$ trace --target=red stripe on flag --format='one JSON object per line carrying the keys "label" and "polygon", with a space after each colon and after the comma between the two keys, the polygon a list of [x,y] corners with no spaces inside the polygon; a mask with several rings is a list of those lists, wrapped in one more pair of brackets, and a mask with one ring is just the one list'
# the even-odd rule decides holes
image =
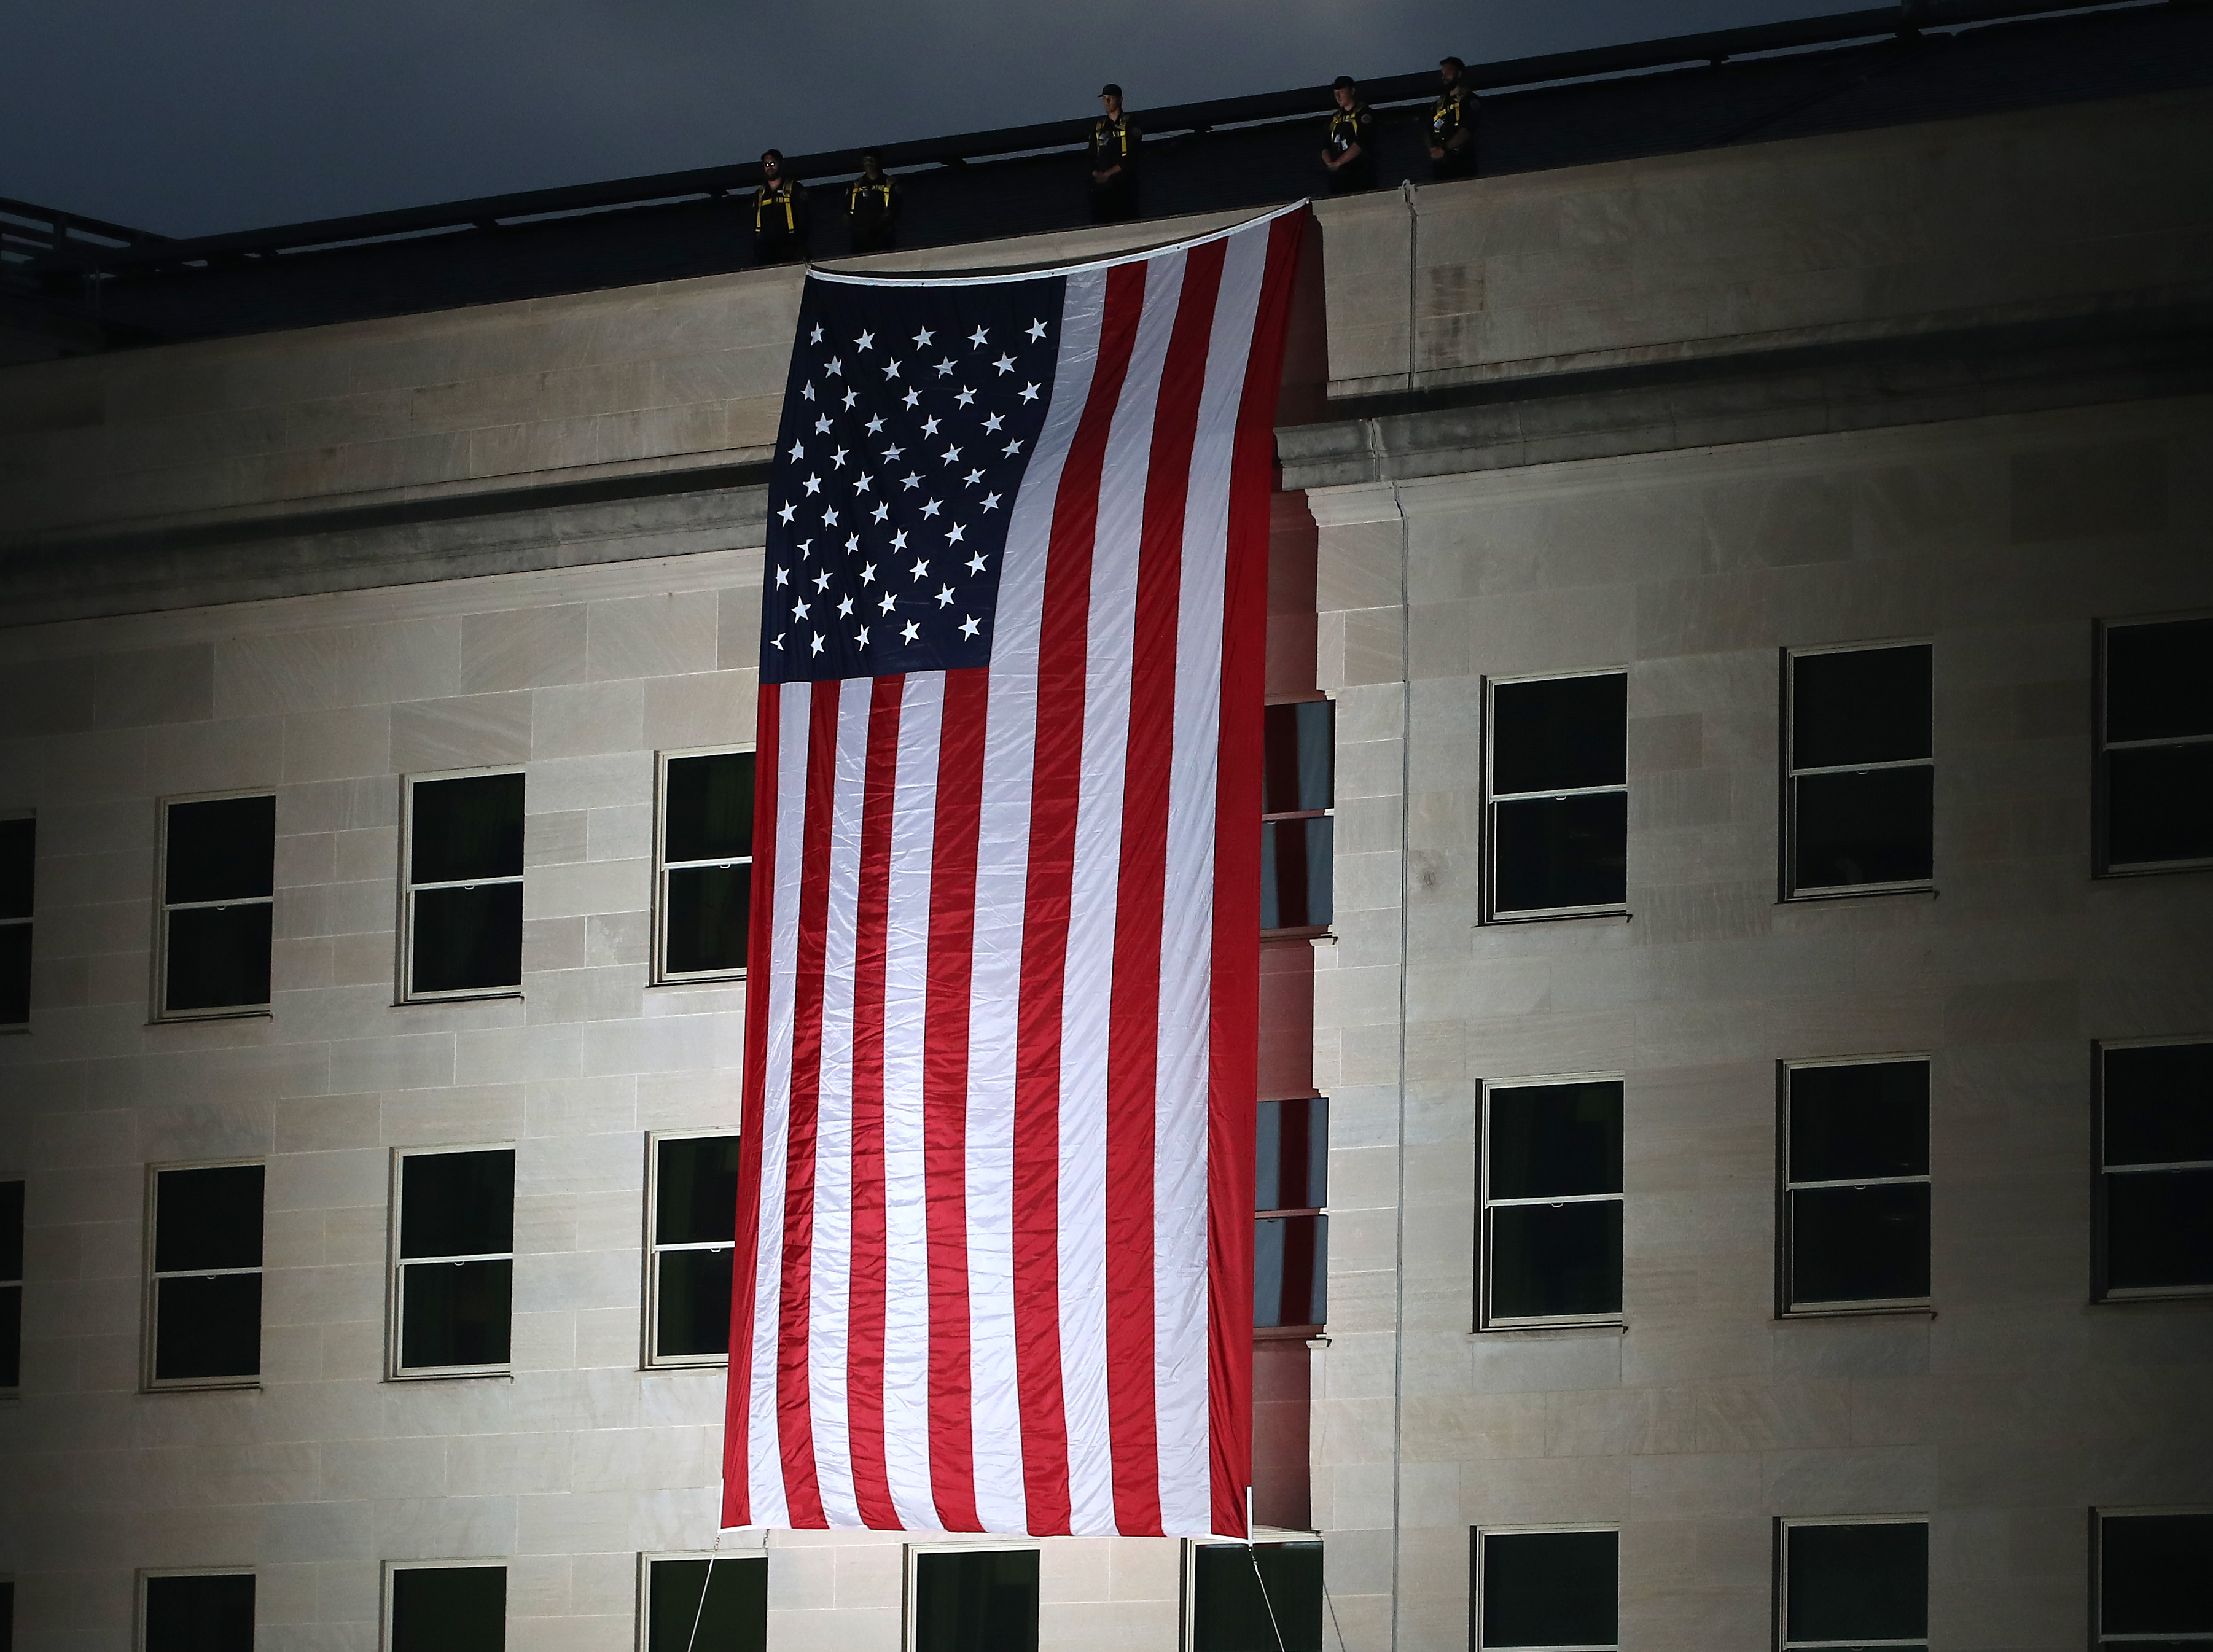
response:
{"label": "red stripe on flag", "polygon": [[966,1116],[976,877],[989,677],[985,669],[946,673],[933,840],[924,1051],[924,1115],[930,1304],[930,1456],[932,1490],[940,1523],[950,1531],[979,1531],[975,1495],[966,1217]]}
{"label": "red stripe on flag", "polygon": [[1231,480],[1224,612],[1211,1021],[1209,1149],[1210,1429],[1214,1531],[1226,1536],[1247,1535],[1246,1496],[1251,1479],[1254,1137],[1257,1105],[1259,829],[1269,504],[1274,478],[1274,422],[1291,290],[1308,213],[1285,214],[1271,227],[1265,271],[1238,418]]}
{"label": "red stripe on flag", "polygon": [[1027,1527],[1033,1534],[1065,1533],[1070,1520],[1066,1422],[1060,1360],[1059,1274],[1059,1094],[1067,947],[1085,722],[1090,587],[1106,448],[1143,312],[1146,265],[1132,263],[1109,271],[1098,355],[1086,405],[1065,458],[1056,499],[1041,607],[1033,784],[1017,1039],[1012,1190],[1014,1301]]}
{"label": "red stripe on flag", "polygon": [[905,676],[879,676],[872,684],[863,782],[857,900],[852,1082],[852,1216],[848,1346],[849,1439],[857,1503],[862,1523],[871,1529],[897,1529],[900,1523],[890,1490],[885,1453],[883,1392],[887,1259],[885,1206],[884,1030],[893,814]]}
{"label": "red stripe on flag", "polygon": [[1161,935],[1174,715],[1182,541],[1193,442],[1223,261],[1222,246],[1215,242],[1189,254],[1156,402],[1147,473],[1136,603],[1110,1023],[1106,1171],[1108,1392],[1117,1530],[1127,1534],[1161,1531],[1155,1367],[1155,1191]]}
{"label": "red stripe on flag", "polygon": [[777,1411],[789,1517],[794,1527],[822,1527],[826,1524],[817,1484],[812,1435],[808,1365],[811,1317],[813,1221],[822,1044],[831,823],[834,805],[840,683],[827,680],[813,685],[803,786],[797,950],[794,970],[795,1000],[777,1381]]}
{"label": "red stripe on flag", "polygon": [[[759,1252],[760,1180],[765,1064],[755,1058],[746,1061],[741,1090],[739,1198],[735,1238],[730,1330],[730,1362],[727,1392],[722,1527],[738,1527],[751,1524],[749,1454],[754,1314]],[[748,1053],[765,1049],[768,1016],[767,964],[772,943],[779,685],[760,686],[757,702],[754,819],[747,958],[751,987],[746,997],[745,1043]]]}

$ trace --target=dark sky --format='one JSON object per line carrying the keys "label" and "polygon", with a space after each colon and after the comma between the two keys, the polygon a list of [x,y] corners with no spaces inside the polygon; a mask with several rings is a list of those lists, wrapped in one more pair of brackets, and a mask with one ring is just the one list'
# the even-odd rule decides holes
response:
{"label": "dark sky", "polygon": [[1101,79],[1121,81],[1135,108],[1420,69],[1446,52],[1478,61],[1847,9],[1851,0],[1109,0],[1066,6],[1019,0],[855,0],[778,9],[734,0],[30,0],[12,9],[0,62],[0,193],[174,235],[206,233],[726,162],[776,144],[791,152],[980,130],[1094,111]]}

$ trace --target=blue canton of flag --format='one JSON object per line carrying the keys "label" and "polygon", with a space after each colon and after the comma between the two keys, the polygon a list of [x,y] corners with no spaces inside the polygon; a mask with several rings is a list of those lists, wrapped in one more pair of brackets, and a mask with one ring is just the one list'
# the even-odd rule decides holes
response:
{"label": "blue canton of flag", "polygon": [[1013,505],[1051,402],[1065,280],[1053,277],[997,284],[897,287],[808,281],[779,436],[770,509],[761,668],[764,682],[803,681],[985,667],[990,663],[1001,558]]}

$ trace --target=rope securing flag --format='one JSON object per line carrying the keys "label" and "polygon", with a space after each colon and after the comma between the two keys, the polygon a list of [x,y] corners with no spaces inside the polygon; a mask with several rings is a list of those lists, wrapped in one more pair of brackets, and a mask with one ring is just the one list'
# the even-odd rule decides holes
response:
{"label": "rope securing flag", "polygon": [[1045,273],[898,280],[810,272],[804,291],[771,489],[762,632],[755,855],[722,1524],[1024,1534],[1245,1535],[1249,1464],[1262,674],[1272,429],[1294,267],[1308,216],[1302,206],[1181,246]]}

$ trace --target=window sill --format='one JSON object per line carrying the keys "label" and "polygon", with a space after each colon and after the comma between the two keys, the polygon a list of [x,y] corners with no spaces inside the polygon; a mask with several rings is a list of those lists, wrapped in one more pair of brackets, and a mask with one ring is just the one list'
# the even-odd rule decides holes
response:
{"label": "window sill", "polygon": [[2092,1298],[2088,1305],[2094,1308],[2121,1308],[2169,1307],[2202,1307],[2213,1302],[2213,1284],[2137,1295],[2110,1295]]}
{"label": "window sill", "polygon": [[1624,906],[1601,909],[1499,914],[1485,917],[1472,927],[1480,930],[1547,923],[1589,922],[1594,920],[1626,922],[1632,921],[1634,914]]}
{"label": "window sill", "polygon": [[645,984],[648,991],[656,990],[728,986],[744,984],[747,978],[746,970],[728,973],[675,976],[649,980]]}
{"label": "window sill", "polygon": [[1318,1325],[1302,1326],[1254,1326],[1253,1334],[1256,1342],[1311,1341],[1324,1335],[1324,1326]]}
{"label": "window sill", "polygon": [[1773,1315],[1773,1323],[1804,1323],[1877,1318],[1935,1320],[1938,1312],[1928,1304],[1901,1304],[1827,1308],[1813,1308],[1786,1310]]}
{"label": "window sill", "polygon": [[1263,942],[1334,941],[1335,936],[1329,925],[1307,925],[1264,929],[1259,931],[1259,937]]}
{"label": "window sill", "polygon": [[439,1006],[449,1006],[485,1003],[523,1000],[526,995],[521,988],[517,988],[482,992],[403,998],[394,1002],[390,1008],[398,1010]]}
{"label": "window sill", "polygon": [[1497,1338],[1552,1339],[1624,1336],[1628,1328],[1625,1321],[1517,1326],[1495,1326],[1475,1328],[1466,1334],[1470,1340]]}
{"label": "window sill", "polygon": [[189,1026],[252,1020],[274,1021],[273,1006],[152,1016],[143,1024],[149,1027]]}
{"label": "window sill", "polygon": [[139,1392],[146,1395],[164,1395],[182,1393],[259,1392],[265,1386],[259,1377],[235,1381],[180,1381],[164,1382],[149,1381],[142,1386]]}
{"label": "window sill", "polygon": [[730,1362],[727,1355],[717,1357],[702,1357],[690,1360],[666,1359],[642,1363],[637,1369],[643,1374],[659,1374],[711,1370],[727,1370]]}
{"label": "window sill", "polygon": [[2090,877],[2093,882],[2117,883],[2142,878],[2213,872],[2213,860],[2191,859],[2167,863],[2133,863],[2094,870]]}
{"label": "window sill", "polygon": [[393,1383],[416,1383],[483,1380],[513,1381],[515,1373],[511,1367],[494,1368],[473,1368],[454,1369],[442,1369],[421,1371],[400,1371],[388,1373],[383,1381]]}
{"label": "window sill", "polygon": [[1777,905],[1798,907],[1830,905],[1860,900],[1889,899],[1902,897],[1918,897],[1931,899],[1937,899],[1942,892],[1932,884],[1917,884],[1910,886],[1841,888],[1832,891],[1812,891],[1786,894],[1775,902]]}

